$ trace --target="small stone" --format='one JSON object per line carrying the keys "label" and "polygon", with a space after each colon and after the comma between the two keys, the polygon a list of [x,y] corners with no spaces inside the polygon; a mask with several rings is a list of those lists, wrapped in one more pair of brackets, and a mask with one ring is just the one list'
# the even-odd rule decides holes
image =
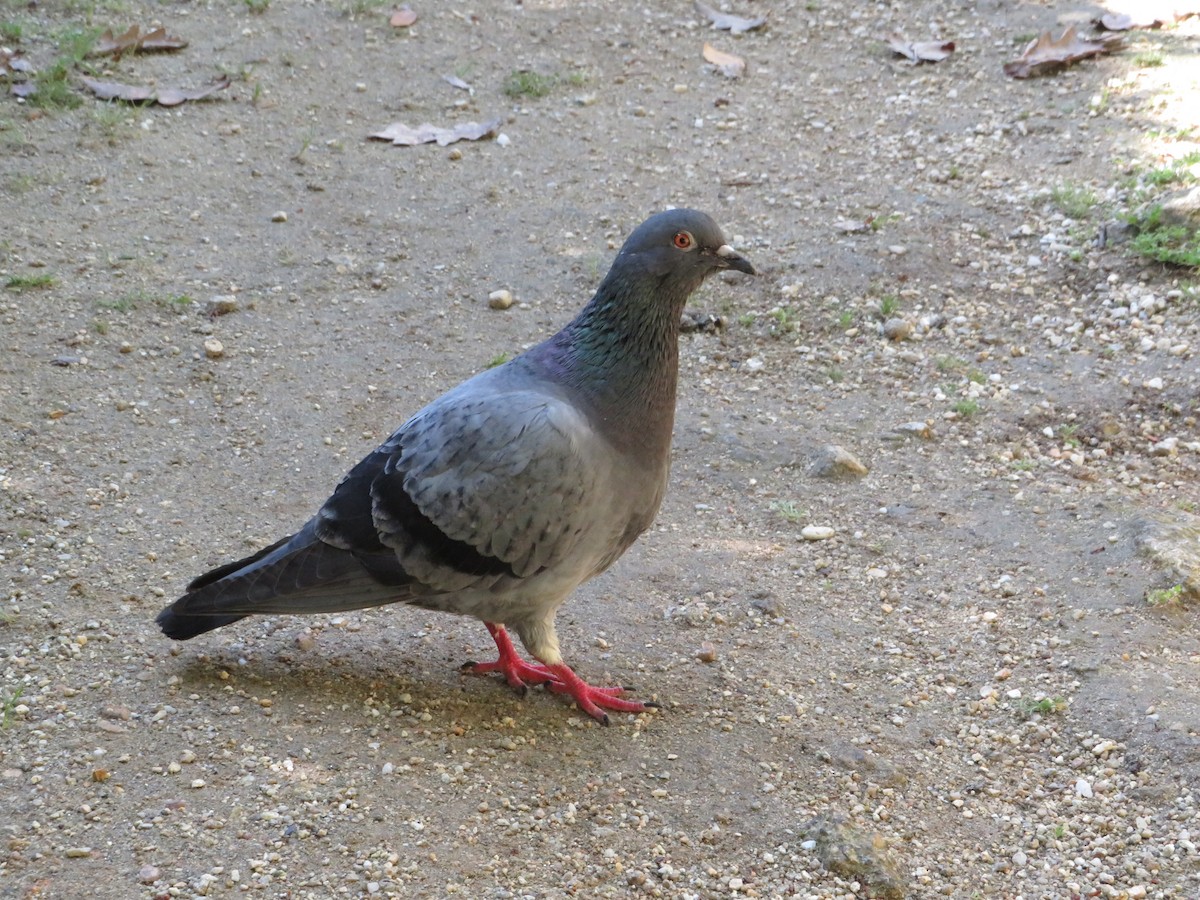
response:
{"label": "small stone", "polygon": [[1127,894],[1130,900],[1141,900],[1148,896],[1147,889],[1144,885],[1138,884],[1139,885],[1134,885],[1129,888]]}
{"label": "small stone", "polygon": [[448,154],[448,158],[452,161],[458,161],[463,158],[463,154],[460,148],[455,147],[450,150]]}
{"label": "small stone", "polygon": [[288,214],[284,211],[276,211],[271,217],[271,222],[283,223],[288,221]]}
{"label": "small stone", "polygon": [[801,530],[801,536],[804,540],[811,541],[817,541],[826,540],[833,537],[836,533],[834,528],[828,526],[808,525]]}
{"label": "small stone", "polygon": [[145,885],[151,884],[158,880],[160,876],[160,870],[156,867],[152,865],[145,865],[139,870],[138,877],[139,882]]}
{"label": "small stone", "polygon": [[225,350],[222,342],[214,338],[211,338],[204,341],[204,349],[206,357],[210,359],[219,359],[224,356]]}
{"label": "small stone", "polygon": [[1076,795],[1082,798],[1091,798],[1093,795],[1092,785],[1085,778],[1078,778],[1075,784],[1075,791]]}
{"label": "small stone", "polygon": [[505,289],[500,289],[490,293],[488,297],[488,304],[491,309],[498,310],[507,310],[513,305],[514,301],[512,293]]}
{"label": "small stone", "polygon": [[64,855],[68,858],[83,858],[90,857],[92,852],[92,847],[79,847],[67,848]]}
{"label": "small stone", "polygon": [[235,295],[218,295],[209,298],[206,303],[205,312],[211,317],[226,315],[237,311],[239,305],[239,301]]}
{"label": "small stone", "polygon": [[902,438],[915,437],[922,440],[932,440],[934,436],[933,431],[928,422],[920,421],[911,421],[895,426],[891,432],[897,436]]}
{"label": "small stone", "polygon": [[810,474],[817,477],[837,479],[864,477],[869,470],[854,454],[839,445],[827,445],[816,452],[813,457],[808,470]]}
{"label": "small stone", "polygon": [[1018,868],[1023,867],[1027,864],[1028,860],[1027,854],[1020,850],[1017,850],[1012,856],[1012,861]]}
{"label": "small stone", "polygon": [[1164,386],[1163,378],[1155,376],[1143,382],[1143,387],[1152,390],[1162,390]]}
{"label": "small stone", "polygon": [[902,341],[908,339],[912,334],[914,330],[914,326],[912,322],[906,319],[896,318],[891,318],[886,321],[883,326],[883,333],[890,340],[896,342]]}
{"label": "small stone", "polygon": [[295,637],[295,644],[298,649],[305,651],[312,650],[316,643],[315,637],[311,631],[306,630]]}
{"label": "small stone", "polygon": [[1172,456],[1177,453],[1179,441],[1177,437],[1168,437],[1152,445],[1150,449],[1150,455],[1158,457]]}
{"label": "small stone", "polygon": [[760,357],[754,356],[745,360],[742,367],[748,372],[754,373],[761,371],[765,366],[764,360]]}
{"label": "small stone", "polygon": [[716,661],[717,657],[717,652],[715,646],[712,642],[704,641],[696,653],[696,658],[700,661],[706,663],[712,663]]}

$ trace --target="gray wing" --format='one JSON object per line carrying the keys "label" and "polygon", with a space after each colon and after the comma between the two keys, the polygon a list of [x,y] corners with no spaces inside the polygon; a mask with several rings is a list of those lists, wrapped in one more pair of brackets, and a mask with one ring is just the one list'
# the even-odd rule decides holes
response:
{"label": "gray wing", "polygon": [[[372,529],[380,543],[394,551],[399,568],[411,578],[438,592],[490,586],[505,576],[525,579],[567,560],[593,525],[591,508],[612,469],[611,451],[597,436],[581,412],[562,399],[535,391],[488,393],[454,391],[424,409],[400,428],[378,452],[370,483]],[[335,512],[336,491],[322,515]]]}

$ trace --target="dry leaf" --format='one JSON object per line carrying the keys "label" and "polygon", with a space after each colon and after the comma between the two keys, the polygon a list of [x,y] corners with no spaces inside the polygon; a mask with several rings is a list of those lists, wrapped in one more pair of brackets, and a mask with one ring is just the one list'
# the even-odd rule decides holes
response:
{"label": "dry leaf", "polygon": [[1026,78],[1083,59],[1106,53],[1120,45],[1120,38],[1109,36],[1093,40],[1082,39],[1078,37],[1075,26],[1069,26],[1058,40],[1054,40],[1049,32],[1045,32],[1028,44],[1019,58],[1004,65],[1004,72],[1012,78]]}
{"label": "dry leaf", "polygon": [[393,12],[390,18],[390,23],[392,27],[399,28],[405,28],[414,24],[417,20],[417,15],[408,5],[404,5]]}
{"label": "dry leaf", "polygon": [[500,118],[483,123],[469,122],[460,124],[452,128],[442,128],[426,123],[414,128],[403,123],[393,123],[380,132],[370,134],[369,138],[389,141],[396,145],[411,146],[436,141],[441,147],[463,140],[475,141],[487,137],[495,136],[501,123]]}
{"label": "dry leaf", "polygon": [[159,90],[149,87],[135,86],[117,82],[104,82],[81,76],[83,84],[101,100],[119,100],[132,103],[155,102],[164,106],[175,106],[189,100],[198,100],[229,87],[231,82],[229,76],[225,76],[205,87],[191,90],[170,88]]}
{"label": "dry leaf", "polygon": [[126,52],[159,51],[180,49],[187,46],[187,41],[167,34],[165,28],[160,27],[148,32],[142,33],[138,25],[132,25],[126,32],[119,36],[114,36],[111,29],[106,29],[88,55],[92,56],[113,55],[117,60]]}
{"label": "dry leaf", "polygon": [[703,49],[703,56],[705,60],[713,65],[724,75],[729,78],[738,78],[744,73],[746,62],[738,56],[718,50],[706,42]]}
{"label": "dry leaf", "polygon": [[720,30],[727,30],[734,34],[739,34],[762,27],[767,21],[766,16],[750,19],[719,12],[696,0],[694,6],[699,14],[710,20],[714,28]]}
{"label": "dry leaf", "polygon": [[443,75],[441,78],[453,87],[473,93],[473,87],[463,80],[453,75]]}
{"label": "dry leaf", "polygon": [[914,65],[923,62],[939,62],[949,57],[955,50],[955,42],[931,41],[919,41],[911,42],[906,40],[898,32],[894,32],[882,39],[894,53],[907,57]]}

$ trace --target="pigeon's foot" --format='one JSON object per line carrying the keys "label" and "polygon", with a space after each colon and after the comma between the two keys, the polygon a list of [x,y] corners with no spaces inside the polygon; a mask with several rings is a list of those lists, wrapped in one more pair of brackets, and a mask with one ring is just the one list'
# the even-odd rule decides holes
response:
{"label": "pigeon's foot", "polygon": [[522,694],[526,691],[528,684],[542,684],[552,692],[571,696],[583,711],[605,725],[610,724],[605,709],[624,712],[641,712],[651,708],[657,708],[659,704],[625,699],[620,696],[628,689],[618,686],[604,687],[592,686],[585,682],[564,663],[550,666],[530,663],[521,659],[503,626],[492,623],[485,623],[497,646],[499,653],[497,661],[486,663],[468,662],[462,670],[475,674],[502,673],[509,685]]}

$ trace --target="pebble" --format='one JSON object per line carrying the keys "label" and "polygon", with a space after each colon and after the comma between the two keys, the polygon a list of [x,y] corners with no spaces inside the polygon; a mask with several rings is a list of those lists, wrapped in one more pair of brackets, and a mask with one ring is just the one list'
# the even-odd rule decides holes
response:
{"label": "pebble", "polygon": [[271,222],[283,223],[288,221],[288,215],[286,211],[276,211],[271,217]]}
{"label": "pebble", "polygon": [[68,858],[83,858],[90,857],[92,852],[92,848],[85,846],[83,847],[77,847],[67,848],[64,855]]}
{"label": "pebble", "polygon": [[1082,798],[1089,798],[1093,797],[1093,790],[1090,782],[1083,778],[1078,778],[1075,784],[1075,791],[1076,795]]}
{"label": "pebble", "polygon": [[817,541],[826,540],[833,537],[836,533],[834,528],[828,526],[808,525],[801,530],[801,536],[804,540],[811,541]]}
{"label": "pebble", "polygon": [[853,478],[865,476],[869,470],[854,454],[839,445],[827,445],[815,453],[808,470],[812,476],[826,478]]}
{"label": "pebble", "polygon": [[138,877],[139,882],[146,885],[156,882],[160,876],[160,869],[152,865],[145,865],[139,870]]}
{"label": "pebble", "polygon": [[884,335],[890,340],[896,342],[902,341],[907,339],[914,333],[914,325],[910,320],[899,318],[890,318],[882,325]]}
{"label": "pebble", "polygon": [[221,359],[225,354],[225,350],[221,341],[213,338],[204,341],[204,349],[206,357],[210,359]]}
{"label": "pebble", "polygon": [[239,304],[238,298],[234,295],[218,295],[209,298],[206,303],[205,310],[206,314],[212,317],[226,315],[234,312],[238,310]]}
{"label": "pebble", "polygon": [[711,663],[716,661],[717,657],[717,652],[715,646],[712,642],[704,641],[696,653],[696,658],[700,661],[706,663]]}
{"label": "pebble", "polygon": [[488,304],[491,309],[498,310],[506,310],[513,306],[514,300],[512,293],[505,289],[499,289],[490,293],[488,297]]}

